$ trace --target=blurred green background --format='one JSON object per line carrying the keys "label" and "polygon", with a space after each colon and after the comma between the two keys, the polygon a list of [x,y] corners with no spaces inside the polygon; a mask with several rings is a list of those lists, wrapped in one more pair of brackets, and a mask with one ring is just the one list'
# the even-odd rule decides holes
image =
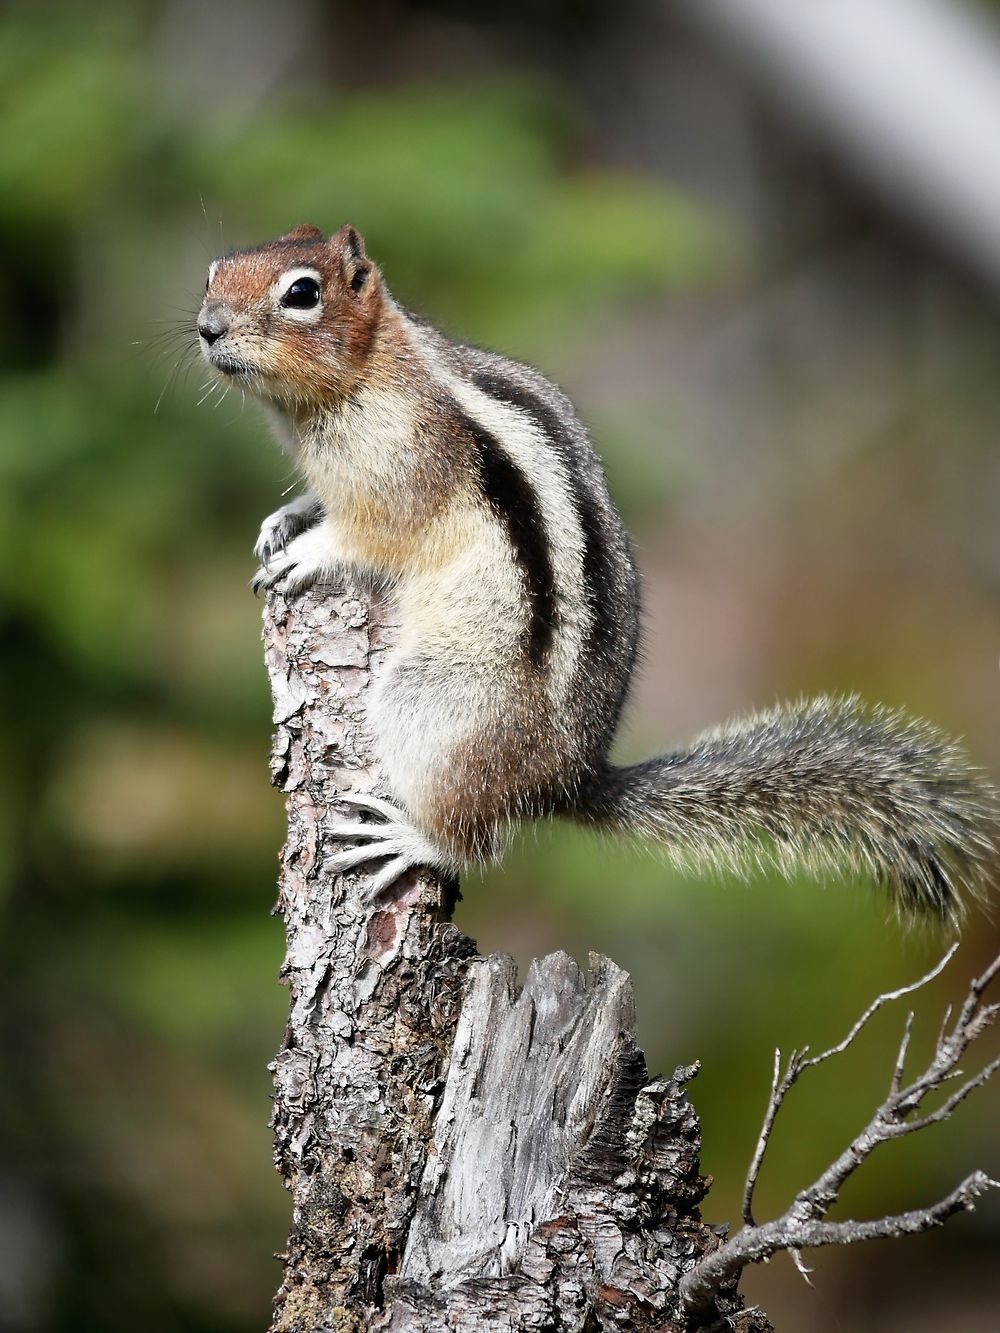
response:
{"label": "blurred green background", "polygon": [[[646,654],[622,752],[648,754],[738,710],[802,692],[847,689],[917,710],[965,737],[976,759],[1000,773],[996,709],[1000,566],[995,527],[1000,399],[997,293],[956,251],[865,190],[818,134],[670,6],[514,3],[496,11],[457,3],[146,3],[5,6],[0,44],[0,521],[5,721],[1,735],[0,1328],[18,1333],[235,1333],[265,1327],[289,1205],[270,1164],[267,1063],[283,1031],[282,926],[270,916],[283,809],[267,782],[269,715],[249,546],[294,475],[254,409],[210,389],[194,349],[193,320],[211,257],[303,222],[358,225],[397,295],[457,334],[538,363],[570,391],[591,426],[636,541],[646,580]],[[941,950],[938,938],[900,930],[865,886],[696,881],[569,828],[529,833],[501,870],[467,880],[458,920],[486,952],[605,951],[635,976],[641,1036],[654,1069],[702,1059],[693,1094],[704,1121],[709,1220],[734,1219],[776,1046],[833,1043],[878,990],[915,978]],[[744,1282],[782,1330],[995,1330],[1000,1312],[1000,1209],[994,1200],[931,1237],[816,1256],[812,1292],[782,1259]],[[773,1214],[831,1158],[883,1094],[903,1013],[887,1013],[849,1056],[794,1091],[766,1170],[757,1213]],[[997,1087],[965,1106],[954,1122],[873,1161],[847,1195],[852,1212],[894,1211],[932,1200],[976,1165],[1000,1175]],[[927,1050],[942,1005],[998,947],[998,931],[977,912],[952,972],[923,997],[915,1057]]]}

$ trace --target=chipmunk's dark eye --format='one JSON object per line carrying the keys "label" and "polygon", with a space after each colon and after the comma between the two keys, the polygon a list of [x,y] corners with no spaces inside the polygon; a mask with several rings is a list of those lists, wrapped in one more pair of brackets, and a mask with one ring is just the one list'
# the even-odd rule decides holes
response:
{"label": "chipmunk's dark eye", "polygon": [[310,277],[302,277],[292,283],[281,298],[282,305],[293,308],[304,309],[313,308],[318,304],[320,297],[320,288],[318,282]]}

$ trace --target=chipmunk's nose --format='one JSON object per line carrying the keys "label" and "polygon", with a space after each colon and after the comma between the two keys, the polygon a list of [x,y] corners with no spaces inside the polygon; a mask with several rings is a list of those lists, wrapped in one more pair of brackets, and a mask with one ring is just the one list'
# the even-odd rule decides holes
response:
{"label": "chipmunk's nose", "polygon": [[226,306],[221,302],[211,302],[202,307],[199,317],[197,327],[200,335],[210,346],[230,330],[231,322],[231,315]]}

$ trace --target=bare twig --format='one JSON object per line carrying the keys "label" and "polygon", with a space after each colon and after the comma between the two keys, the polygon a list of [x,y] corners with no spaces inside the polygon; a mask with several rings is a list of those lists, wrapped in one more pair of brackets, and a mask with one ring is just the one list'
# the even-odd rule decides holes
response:
{"label": "bare twig", "polygon": [[803,1276],[807,1273],[799,1252],[802,1248],[913,1234],[940,1225],[957,1212],[972,1209],[981,1194],[1000,1185],[980,1170],[972,1174],[944,1199],[928,1207],[868,1221],[825,1222],[824,1217],[838,1197],[845,1182],[878,1145],[947,1119],[964,1099],[1000,1069],[1000,1059],[993,1060],[969,1078],[936,1108],[913,1119],[928,1094],[961,1075],[958,1064],[971,1044],[991,1025],[1000,1010],[1000,1004],[981,1004],[985,990],[1000,971],[1000,956],[971,984],[957,1017],[949,1028],[952,1010],[948,1008],[934,1051],[924,1071],[904,1087],[903,1077],[914,1014],[907,1016],[887,1096],[863,1130],[811,1185],[799,1192],[783,1216],[758,1226],[752,1218],[753,1193],[776,1118],[786,1094],[804,1071],[846,1050],[881,1006],[918,989],[937,976],[951,959],[957,946],[953,945],[935,967],[914,984],[878,996],[840,1043],[814,1057],[806,1058],[806,1049],[791,1052],[784,1075],[780,1077],[780,1052],[776,1052],[771,1092],[758,1141],[748,1171],[743,1203],[744,1226],[686,1274],[681,1284],[682,1306],[690,1319],[709,1311],[719,1288],[735,1281],[746,1264],[763,1261],[781,1250],[788,1250]]}
{"label": "bare twig", "polygon": [[[805,1070],[814,1067],[847,1050],[875,1014],[886,1004],[922,988],[942,972],[958,948],[957,942],[952,944],[939,962],[918,980],[898,989],[880,994],[865,1011],[840,1042],[815,1056],[807,1058],[808,1046],[799,1051],[792,1050],[784,1076],[779,1082],[780,1050],[776,1050],[774,1072],[771,1091],[761,1130],[747,1176],[744,1189],[742,1215],[747,1226],[754,1226],[752,1210],[753,1194],[776,1117],[787,1093]],[[902,1066],[909,1035],[908,1026],[899,1057],[898,1077],[902,1078]]]}
{"label": "bare twig", "polygon": [[899,1092],[904,1071],[914,1015],[914,1011],[910,1010],[907,1015],[890,1086],[890,1093],[894,1094]]}
{"label": "bare twig", "polygon": [[[781,1079],[781,1048],[776,1048],[774,1056],[774,1066],[769,1101],[753,1156],[748,1171],[743,1192],[742,1216],[747,1225],[753,1226],[752,1204],[754,1191],[775,1119],[785,1093],[791,1084],[786,1087]],[[797,1053],[793,1051],[789,1064],[789,1074]]]}

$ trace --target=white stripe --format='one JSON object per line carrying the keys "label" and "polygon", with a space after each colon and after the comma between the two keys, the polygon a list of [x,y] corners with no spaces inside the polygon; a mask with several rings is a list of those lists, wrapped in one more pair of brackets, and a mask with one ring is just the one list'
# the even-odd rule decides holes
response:
{"label": "white stripe", "polygon": [[445,366],[436,348],[421,329],[409,323],[409,329],[424,356],[434,377],[451,393],[467,415],[496,438],[525,477],[537,497],[549,546],[559,603],[560,621],[554,639],[549,685],[550,697],[556,702],[565,699],[582,651],[584,636],[589,629],[590,617],[582,575],[585,539],[572,497],[572,492],[565,465],[555,449],[547,447],[544,435],[531,417],[511,405],[504,404]]}

